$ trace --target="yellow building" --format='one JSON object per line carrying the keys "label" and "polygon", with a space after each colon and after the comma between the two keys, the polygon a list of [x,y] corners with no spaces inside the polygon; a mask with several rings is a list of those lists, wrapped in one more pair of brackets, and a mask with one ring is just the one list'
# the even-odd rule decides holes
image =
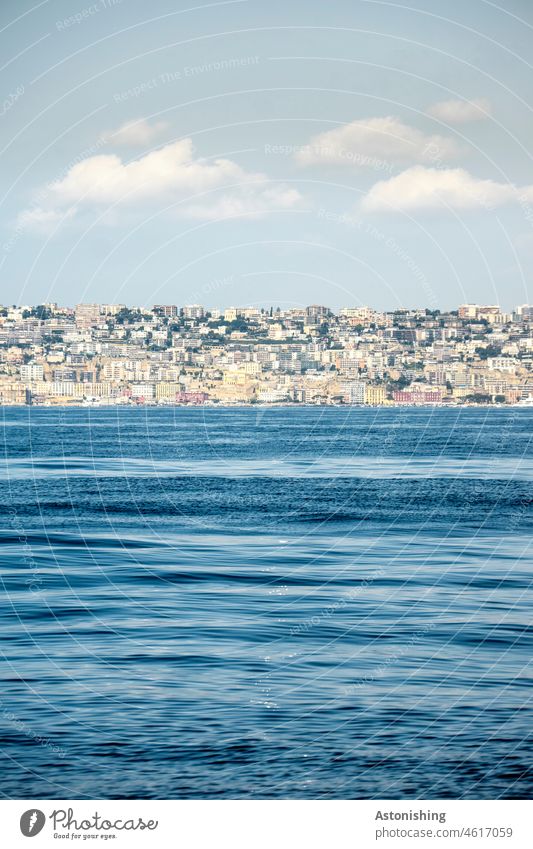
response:
{"label": "yellow building", "polygon": [[182,391],[184,387],[179,382],[159,382],[155,384],[155,395],[156,399],[170,398],[174,398],[178,392]]}
{"label": "yellow building", "polygon": [[250,376],[243,371],[237,370],[228,370],[223,373],[223,382],[224,386],[233,387],[241,387],[247,385],[250,381]]}
{"label": "yellow building", "polygon": [[384,386],[367,384],[365,394],[365,404],[375,406],[384,404],[386,400],[386,392]]}
{"label": "yellow building", "polygon": [[238,312],[237,309],[232,307],[225,310],[224,313],[224,322],[230,323],[236,320],[238,316]]}

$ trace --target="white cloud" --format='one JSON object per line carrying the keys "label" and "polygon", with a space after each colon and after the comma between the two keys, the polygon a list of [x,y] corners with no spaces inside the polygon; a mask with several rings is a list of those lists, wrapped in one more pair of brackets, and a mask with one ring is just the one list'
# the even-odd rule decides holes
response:
{"label": "white cloud", "polygon": [[113,143],[120,145],[133,146],[144,146],[149,144],[161,135],[161,134],[168,126],[166,122],[162,121],[150,123],[144,119],[139,119],[141,120],[128,122],[124,124],[116,130],[107,134],[107,139]]}
{"label": "white cloud", "polygon": [[362,200],[361,205],[363,209],[370,212],[383,211],[412,211],[450,208],[457,209],[467,209],[494,208],[508,203],[529,201],[533,199],[533,185],[521,189],[510,183],[499,183],[492,180],[475,178],[463,169],[438,169],[415,166],[394,177],[374,184]]}
{"label": "white cloud", "polygon": [[433,117],[450,124],[461,124],[470,122],[483,120],[487,118],[491,115],[491,104],[489,100],[485,98],[479,98],[469,101],[452,99],[447,101],[442,101],[434,104],[428,108],[427,113]]}
{"label": "white cloud", "polygon": [[[51,220],[62,210],[76,211],[86,208],[101,209],[115,204],[137,208],[162,203],[182,203],[177,209],[180,213],[203,218],[264,213],[272,209],[293,207],[302,197],[296,190],[284,185],[272,185],[264,174],[247,172],[232,160],[221,158],[210,161],[194,157],[191,139],[172,143],[126,163],[115,154],[93,156],[71,167],[65,177],[47,186],[46,203],[31,208],[31,214],[44,222],[48,216]],[[211,193],[205,197],[197,197],[203,193]],[[29,212],[24,212],[21,217],[29,216]]]}
{"label": "white cloud", "polygon": [[305,166],[324,162],[354,166],[363,166],[381,168],[385,165],[403,164],[413,162],[428,162],[455,157],[460,152],[454,140],[438,135],[427,135],[415,128],[405,124],[396,117],[388,117],[357,120],[337,128],[312,137],[308,145],[295,155],[298,163]]}

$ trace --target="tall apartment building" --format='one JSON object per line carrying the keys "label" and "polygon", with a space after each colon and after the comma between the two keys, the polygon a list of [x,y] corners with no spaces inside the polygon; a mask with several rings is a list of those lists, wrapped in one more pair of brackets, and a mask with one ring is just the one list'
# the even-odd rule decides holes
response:
{"label": "tall apartment building", "polygon": [[366,383],[357,381],[351,382],[346,382],[341,385],[341,390],[346,403],[357,404],[365,404],[366,388]]}
{"label": "tall apartment building", "polygon": [[193,304],[195,305],[188,305],[184,306],[182,311],[184,318],[189,319],[200,319],[204,318],[205,312],[203,305]]}
{"label": "tall apartment building", "polygon": [[178,309],[177,305],[154,305],[153,312],[161,316],[170,318],[178,316]]}
{"label": "tall apartment building", "polygon": [[107,316],[115,316],[119,314],[122,310],[126,309],[126,304],[102,304],[101,307],[101,314]]}
{"label": "tall apartment building", "polygon": [[517,307],[516,310],[516,314],[520,320],[525,321],[533,321],[533,306],[524,304]]}
{"label": "tall apartment building", "polygon": [[22,383],[30,383],[34,381],[43,381],[44,370],[42,365],[33,363],[22,365],[20,369],[20,375]]}
{"label": "tall apartment building", "polygon": [[98,304],[78,304],[75,309],[75,320],[78,327],[86,329],[99,324],[101,319],[101,306]]}
{"label": "tall apartment building", "polygon": [[314,304],[306,307],[306,321],[309,323],[318,323],[325,320],[330,316],[331,312],[329,308],[325,306],[319,305]]}

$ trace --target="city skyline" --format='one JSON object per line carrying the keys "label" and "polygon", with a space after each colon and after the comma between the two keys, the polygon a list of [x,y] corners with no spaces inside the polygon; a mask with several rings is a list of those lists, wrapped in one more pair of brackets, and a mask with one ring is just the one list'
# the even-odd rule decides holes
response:
{"label": "city skyline", "polygon": [[388,309],[379,309],[370,302],[354,306],[343,305],[338,308],[326,303],[305,303],[286,305],[280,302],[265,301],[259,304],[250,302],[242,303],[226,303],[196,302],[190,301],[186,303],[170,302],[165,304],[121,302],[115,303],[92,301],[84,301],[76,302],[71,300],[68,304],[57,301],[44,301],[13,304],[0,302],[0,318],[3,310],[32,310],[42,307],[47,307],[74,312],[79,307],[92,307],[135,310],[152,312],[173,307],[177,312],[196,307],[202,308],[206,313],[213,310],[222,313],[226,310],[249,310],[256,309],[267,313],[271,309],[284,312],[301,311],[315,307],[325,308],[333,314],[342,314],[348,311],[355,312],[369,310],[381,314],[392,314],[402,312],[419,312],[452,314],[463,308],[498,309],[503,315],[516,313],[523,309],[533,309],[530,303],[515,304],[510,310],[502,310],[501,303],[478,303],[468,302],[457,304],[449,309],[434,308],[422,303],[414,307],[404,306],[395,306]]}

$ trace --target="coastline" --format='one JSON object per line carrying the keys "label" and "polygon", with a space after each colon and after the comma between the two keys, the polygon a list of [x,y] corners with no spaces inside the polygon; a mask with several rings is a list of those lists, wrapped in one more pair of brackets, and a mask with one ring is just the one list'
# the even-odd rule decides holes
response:
{"label": "coastline", "polygon": [[0,409],[58,409],[62,410],[77,409],[171,409],[179,408],[200,409],[281,409],[289,408],[302,409],[352,409],[365,410],[385,409],[389,410],[400,409],[442,409],[440,410],[479,408],[490,410],[513,409],[526,409],[533,408],[533,403],[514,403],[486,404],[473,402],[468,404],[460,403],[424,403],[404,404],[400,403],[368,405],[364,404],[317,404],[282,402],[276,403],[257,402],[253,404],[238,403],[230,404],[226,403],[222,404],[207,403],[203,404],[181,403],[177,402],[170,404],[96,404],[83,402],[68,404],[10,404],[0,403]]}

